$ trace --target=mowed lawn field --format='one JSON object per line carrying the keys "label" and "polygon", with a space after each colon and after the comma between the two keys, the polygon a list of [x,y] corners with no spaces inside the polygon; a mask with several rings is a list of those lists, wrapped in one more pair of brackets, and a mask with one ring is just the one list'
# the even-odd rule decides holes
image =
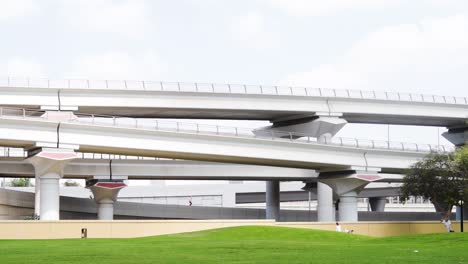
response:
{"label": "mowed lawn field", "polygon": [[195,263],[319,263],[370,263],[374,264],[389,263],[410,263],[437,264],[448,263],[453,264],[468,263],[468,235],[461,233],[450,233],[378,238],[325,231],[280,227],[249,226],[245,227],[224,228],[192,233],[130,239],[77,239],[55,240],[0,240],[0,264],[19,263],[45,263],[49,264],[62,263],[135,263],[139,264],[150,263],[178,263],[182,264]]}

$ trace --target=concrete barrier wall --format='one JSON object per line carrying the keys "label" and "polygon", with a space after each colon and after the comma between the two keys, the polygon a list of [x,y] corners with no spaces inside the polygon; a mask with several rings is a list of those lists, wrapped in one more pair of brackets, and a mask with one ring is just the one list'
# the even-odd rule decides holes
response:
{"label": "concrete barrier wall", "polygon": [[[276,222],[268,220],[119,220],[109,221],[63,220],[61,221],[0,221],[0,239],[49,239],[72,238],[81,238],[81,229],[86,228],[88,238],[128,238],[161,235],[205,230],[226,227],[261,225],[317,229],[335,231],[335,223],[286,222]],[[440,222],[359,222],[357,223],[342,223],[342,229],[353,229],[355,234],[379,237],[415,234],[432,233],[441,233],[446,231]],[[456,222],[453,226],[457,232],[460,226]]]}
{"label": "concrete barrier wall", "polygon": [[[447,232],[444,226],[438,221],[427,221],[405,222],[395,222],[360,222],[348,223],[344,222],[339,224],[342,226],[343,233],[346,230],[353,230],[355,234],[377,237],[395,236],[404,235],[435,233],[440,233]],[[290,223],[280,222],[275,224],[278,226],[292,227],[299,228],[308,228],[313,229],[335,231],[335,223],[322,223],[300,222]],[[460,229],[459,222],[453,222],[453,228],[457,233]]]}
{"label": "concrete barrier wall", "polygon": [[274,221],[266,220],[163,220],[141,220],[87,221],[62,220],[60,221],[0,221],[0,239],[46,239],[81,238],[81,229],[86,228],[88,238],[126,238],[150,236],[189,232],[218,228],[250,225],[274,225]]}

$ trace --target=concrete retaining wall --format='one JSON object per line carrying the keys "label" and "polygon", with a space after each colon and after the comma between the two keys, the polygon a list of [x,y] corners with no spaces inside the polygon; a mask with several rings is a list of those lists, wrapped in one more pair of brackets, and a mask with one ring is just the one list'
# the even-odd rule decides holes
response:
{"label": "concrete retaining wall", "polygon": [[[0,239],[49,239],[72,238],[81,238],[82,229],[87,229],[87,238],[128,238],[161,235],[205,230],[224,227],[262,225],[327,230],[333,231],[335,227],[334,223],[285,222],[277,222],[266,220],[147,220],[143,221],[139,220],[90,221],[79,221],[64,220],[60,221],[0,221]],[[361,222],[357,223],[341,223],[343,229],[353,229],[355,234],[358,234],[378,237],[413,234],[434,233],[446,232],[440,222]],[[456,222],[453,226],[457,232],[460,226]]]}

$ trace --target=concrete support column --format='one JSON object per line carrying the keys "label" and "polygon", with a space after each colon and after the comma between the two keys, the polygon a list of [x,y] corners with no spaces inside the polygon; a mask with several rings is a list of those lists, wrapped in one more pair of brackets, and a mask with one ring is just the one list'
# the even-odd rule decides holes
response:
{"label": "concrete support column", "polygon": [[40,216],[40,182],[40,178],[36,176],[35,179],[35,201],[34,212],[35,216]]}
{"label": "concrete support column", "polygon": [[278,181],[267,181],[266,184],[266,219],[275,219],[275,221],[279,221],[280,219],[280,182]]}
{"label": "concrete support column", "polygon": [[334,222],[335,220],[335,207],[333,197],[333,191],[331,187],[330,187],[326,184],[321,182],[317,182],[317,217],[318,222]]}
{"label": "concrete support column", "polygon": [[58,173],[47,173],[41,177],[40,184],[41,193],[40,202],[40,220],[59,220],[60,204],[59,185],[59,181],[61,177]]}
{"label": "concrete support column", "polygon": [[384,178],[377,173],[368,171],[361,172],[353,170],[347,171],[340,171],[319,173],[319,181],[326,184],[331,187],[338,196],[340,200],[338,207],[338,215],[339,221],[354,222],[358,221],[357,198],[360,191],[369,183]]}
{"label": "concrete support column", "polygon": [[114,201],[109,199],[104,199],[98,202],[98,220],[113,220],[114,210]]}
{"label": "concrete support column", "polygon": [[378,212],[384,212],[386,203],[386,197],[371,197],[369,198],[369,202],[371,209],[371,211]]}
{"label": "concrete support column", "polygon": [[95,202],[97,203],[98,209],[98,220],[113,220],[114,212],[114,204],[117,199],[118,194],[120,190],[127,185],[121,180],[97,180],[87,180],[86,188],[90,189],[93,194]]}
{"label": "concrete support column", "polygon": [[340,196],[340,199],[338,211],[339,219],[340,221],[351,222],[357,222],[358,220],[357,193],[356,191],[352,191],[347,193]]}
{"label": "concrete support column", "polygon": [[59,181],[63,174],[63,170],[66,164],[71,160],[75,159],[76,155],[74,151],[69,149],[43,148],[38,148],[28,152],[28,160],[34,167],[37,181],[36,182],[36,191],[35,212],[39,214],[41,220],[59,220],[60,205],[59,186]]}

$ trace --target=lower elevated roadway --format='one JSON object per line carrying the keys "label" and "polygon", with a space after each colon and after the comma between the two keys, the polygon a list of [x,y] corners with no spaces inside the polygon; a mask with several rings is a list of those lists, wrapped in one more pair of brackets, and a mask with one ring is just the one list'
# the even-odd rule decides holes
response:
{"label": "lower elevated roadway", "polygon": [[[232,208],[191,206],[166,205],[150,204],[127,202],[117,202],[115,206],[115,218],[118,219],[265,219],[265,209]],[[30,217],[33,213],[34,209],[34,194],[30,193],[3,189],[0,189],[0,220],[11,220],[24,219]],[[60,213],[61,219],[96,219],[97,208],[93,200],[84,198],[65,197],[63,195],[60,199]],[[390,212],[359,212],[359,216],[362,220],[369,221],[404,221],[427,220],[440,220],[440,215],[436,213],[432,213]],[[317,221],[317,215],[316,211],[294,210],[282,210],[280,220],[283,221]]]}
{"label": "lower elevated roadway", "polygon": [[262,137],[244,136],[228,133],[204,133],[199,131],[187,130],[170,131],[161,129],[138,127],[118,126],[114,124],[90,123],[80,120],[53,120],[42,117],[8,116],[2,115],[0,119],[0,145],[26,148],[45,147],[71,148],[84,152],[104,153],[192,160],[261,165],[325,170],[360,169],[377,168],[384,172],[400,172],[426,155],[431,148],[423,149],[416,144],[414,148],[409,148],[402,144],[396,149],[385,146],[376,146],[372,140],[370,144],[362,145],[356,139],[356,145],[350,146],[339,144],[327,144],[310,141],[309,137],[302,140],[278,139]]}
{"label": "lower elevated roadway", "polygon": [[[252,180],[306,181],[314,180],[318,175],[314,170],[250,165],[177,160],[116,160],[94,159],[78,159],[69,163],[65,167],[63,177],[73,179],[89,179],[95,177],[109,177],[111,170],[113,176],[133,180],[241,180],[245,181]],[[22,177],[35,178],[35,173],[33,165],[24,160],[12,160],[4,159],[0,161],[0,177]]]}
{"label": "lower elevated roadway", "polygon": [[[385,174],[392,173],[400,173],[429,153],[419,145],[409,148],[404,144],[395,149],[391,147],[390,141],[387,146],[377,146],[374,141],[364,145],[357,139],[353,145],[311,141],[309,136],[294,141],[292,136],[288,138],[261,137],[245,135],[220,131],[212,134],[198,130],[180,129],[178,122],[176,131],[158,127],[139,126],[138,120],[129,120],[135,123],[120,124],[113,119],[97,120],[58,113],[35,115],[26,115],[24,111],[22,115],[0,115],[0,145],[31,149],[29,161],[34,165],[36,174],[41,177],[41,213],[41,220],[58,220],[58,179],[63,176],[63,169],[67,163],[78,158],[74,151],[141,156],[245,164],[320,170],[320,186],[326,184],[333,188],[336,194],[350,205],[340,207],[340,221],[357,221],[356,201],[359,190],[370,182],[383,179],[377,172]],[[279,220],[279,180],[271,180],[267,182],[267,208],[271,208],[267,217]],[[318,200],[328,200],[326,211],[332,208],[331,188],[327,195],[323,191]],[[116,193],[107,200],[115,200]],[[102,206],[111,204],[98,201]]]}

